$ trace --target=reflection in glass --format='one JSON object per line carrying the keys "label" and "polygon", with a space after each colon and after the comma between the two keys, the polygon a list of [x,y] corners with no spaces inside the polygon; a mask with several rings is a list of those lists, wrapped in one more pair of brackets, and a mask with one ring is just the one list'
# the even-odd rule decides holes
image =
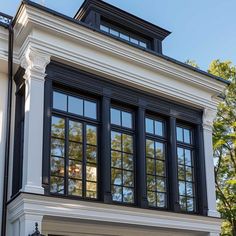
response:
{"label": "reflection in glass", "polygon": [[121,133],[113,131],[111,133],[111,149],[121,151]]}
{"label": "reflection in glass", "polygon": [[146,48],[147,48],[147,43],[140,41],[139,44],[141,47]]}
{"label": "reflection in glass", "polygon": [[66,95],[62,93],[56,92],[54,90],[53,95],[53,108],[56,109],[64,111],[67,111],[67,95]]}
{"label": "reflection in glass", "polygon": [[132,115],[131,113],[122,111],[122,125],[123,127],[132,128]]}
{"label": "reflection in glass", "polygon": [[68,97],[68,112],[69,112],[73,113],[77,115],[81,115],[82,117],[83,113],[83,100],[75,97],[69,96]]}
{"label": "reflection in glass", "polygon": [[147,175],[147,189],[151,191],[156,191],[156,180],[155,176],[149,175]]}
{"label": "reflection in glass", "polygon": [[97,111],[96,102],[86,101],[84,101],[84,116],[94,119],[98,118],[97,117]]}
{"label": "reflection in glass", "polygon": [[51,193],[64,194],[64,178],[52,176],[50,178],[50,191]]}
{"label": "reflection in glass", "polygon": [[148,190],[147,195],[149,207],[150,206],[156,207],[156,192],[149,192]]}
{"label": "reflection in glass", "polygon": [[156,157],[158,159],[164,160],[165,159],[164,150],[164,144],[159,142],[155,142]]}
{"label": "reflection in glass", "polygon": [[64,158],[53,157],[52,155],[51,160],[51,175],[62,176],[63,178],[64,174]]}
{"label": "reflection in glass", "polygon": [[105,32],[109,33],[109,28],[103,25],[100,25],[100,30],[101,30]]}
{"label": "reflection in glass", "polygon": [[51,141],[51,155],[57,156],[64,157],[64,140],[60,139],[52,138]]}
{"label": "reflection in glass", "polygon": [[183,148],[179,148],[178,146],[177,150],[178,162],[178,164],[184,165],[184,149]]}
{"label": "reflection in glass", "polygon": [[110,34],[111,34],[118,37],[119,36],[119,32],[115,30],[110,28]]}
{"label": "reflection in glass", "polygon": [[179,181],[179,195],[186,195],[185,188],[185,182],[183,181]]}
{"label": "reflection in glass", "polygon": [[114,185],[122,185],[122,171],[120,169],[116,169],[112,168],[112,174],[111,178],[113,186]]}
{"label": "reflection in glass", "polygon": [[97,159],[97,148],[96,146],[86,145],[86,152],[87,162],[94,163],[96,163]]}
{"label": "reflection in glass", "polygon": [[97,198],[97,183],[91,182],[86,182],[86,197],[91,198]]}
{"label": "reflection in glass", "polygon": [[82,144],[73,142],[69,142],[69,144],[68,155],[70,159],[74,159],[77,160],[82,161],[83,151],[82,152],[83,148]]}
{"label": "reflection in glass", "polygon": [[159,121],[155,121],[155,135],[162,136],[163,136],[163,122]]}
{"label": "reflection in glass", "polygon": [[140,42],[136,39],[132,38],[130,38],[130,42],[135,44],[138,45],[139,43]]}
{"label": "reflection in glass", "polygon": [[82,196],[82,181],[80,180],[73,179],[69,179],[68,182],[68,194],[71,195],[78,196]]}
{"label": "reflection in glass", "polygon": [[123,154],[123,168],[127,170],[133,170],[133,155],[128,154],[124,153]]}
{"label": "reflection in glass", "polygon": [[191,140],[190,135],[190,130],[186,129],[184,129],[184,142],[190,144],[191,143],[190,140]]}
{"label": "reflection in glass", "polygon": [[152,140],[146,139],[146,156],[149,157],[154,158],[154,154],[155,156],[154,151],[154,141]]}
{"label": "reflection in glass", "polygon": [[116,125],[121,126],[121,111],[113,108],[111,108],[111,124],[115,124]]}
{"label": "reflection in glass", "polygon": [[122,147],[122,151],[128,153],[133,153],[133,137],[131,135],[123,134],[122,135],[122,145],[123,143]]}
{"label": "reflection in glass", "polygon": [[158,191],[157,196],[157,207],[161,207],[161,208],[165,207],[165,202],[166,202],[165,198],[166,194],[164,193],[159,193]]}
{"label": "reflection in glass", "polygon": [[154,124],[153,120],[152,120],[148,118],[145,119],[146,127],[146,132],[149,133],[154,134]]}
{"label": "reflection in glass", "polygon": [[191,156],[191,151],[189,149],[185,149],[185,165],[191,166],[192,165]]}
{"label": "reflection in glass", "polygon": [[111,153],[111,166],[113,167],[122,168],[121,163],[121,152],[113,151]]}
{"label": "reflection in glass", "polygon": [[179,127],[177,127],[177,141],[183,142],[183,129]]}
{"label": "reflection in glass", "polygon": [[52,137],[55,137],[63,139],[65,135],[65,120],[61,118],[53,116],[52,117],[51,134]]}
{"label": "reflection in glass", "polygon": [[129,203],[133,203],[134,201],[134,196],[133,189],[131,188],[123,187],[123,201]]}
{"label": "reflection in glass", "polygon": [[78,142],[82,142],[83,141],[82,132],[83,128],[82,130],[82,123],[77,122],[73,121],[70,120],[69,123],[69,140]]}
{"label": "reflection in glass", "polygon": [[86,140],[88,144],[97,145],[97,128],[96,126],[88,125],[86,127],[86,136],[87,140]]}
{"label": "reflection in glass", "polygon": [[82,163],[72,160],[69,160],[69,172],[68,170],[69,177],[74,178],[82,179]]}
{"label": "reflection in glass", "polygon": [[112,197],[113,201],[115,201],[122,202],[122,188],[121,186],[117,186],[113,185],[112,188]]}
{"label": "reflection in glass", "polygon": [[96,166],[88,166],[87,164],[86,169],[86,178],[87,180],[96,182],[97,180],[97,170]]}
{"label": "reflection in glass", "polygon": [[127,171],[123,171],[123,185],[129,187],[133,187],[133,172]]}
{"label": "reflection in glass", "polygon": [[164,161],[162,161],[156,160],[156,175],[161,176],[165,176],[165,165]]}
{"label": "reflection in glass", "polygon": [[123,33],[120,33],[120,38],[125,40],[128,41],[129,41],[129,36]]}

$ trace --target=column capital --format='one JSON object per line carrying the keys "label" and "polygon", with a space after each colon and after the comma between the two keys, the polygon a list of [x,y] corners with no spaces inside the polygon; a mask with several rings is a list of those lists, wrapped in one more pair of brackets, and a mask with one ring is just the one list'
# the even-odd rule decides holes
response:
{"label": "column capital", "polygon": [[203,128],[207,130],[212,131],[213,123],[214,120],[216,116],[217,112],[217,110],[208,108],[205,108],[203,114]]}
{"label": "column capital", "polygon": [[50,60],[50,55],[37,50],[32,48],[28,48],[21,59],[21,67],[25,69],[25,75],[24,77],[26,80],[32,76],[39,79],[45,79],[43,78],[47,75],[45,74],[46,66],[49,64]]}

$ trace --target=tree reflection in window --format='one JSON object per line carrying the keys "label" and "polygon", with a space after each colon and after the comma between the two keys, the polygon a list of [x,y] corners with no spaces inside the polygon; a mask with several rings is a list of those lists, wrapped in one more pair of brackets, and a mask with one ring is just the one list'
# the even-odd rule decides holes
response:
{"label": "tree reflection in window", "polygon": [[154,119],[150,118],[146,118],[146,160],[147,192],[148,202],[149,206],[154,207],[167,208],[167,204],[166,175],[166,166],[165,147],[164,126],[164,122]]}
{"label": "tree reflection in window", "polygon": [[[51,146],[50,169],[50,192],[56,194],[62,194],[87,198],[97,198],[97,139],[98,135],[97,130],[97,125],[91,124],[87,121],[81,121],[78,116],[78,120],[72,120],[67,117],[67,109],[66,109],[58,114],[57,109],[63,109],[60,107],[60,102],[68,95],[58,93],[54,94],[54,107],[55,105],[57,110],[52,110],[54,114],[51,119]],[[85,114],[95,120],[96,108],[96,102],[81,102],[82,100],[69,97],[65,100],[70,102],[72,108],[72,101],[77,102],[73,106],[73,110],[79,112],[85,110]],[[79,104],[85,107],[83,108],[79,107]],[[56,100],[58,97],[59,101]],[[66,104],[65,102],[61,104]]]}
{"label": "tree reflection in window", "polygon": [[178,169],[178,173],[179,195],[179,199],[180,207],[182,211],[194,212],[196,210],[195,197],[194,163],[193,158],[193,149],[194,147],[192,143],[192,132],[190,129],[181,127],[180,126],[176,128],[177,134],[177,149]]}
{"label": "tree reflection in window", "polygon": [[112,197],[113,201],[119,202],[130,203],[134,203],[134,162],[133,139],[133,135],[132,131],[131,131],[126,128],[132,128],[132,113],[122,111],[118,109],[113,109],[112,107],[111,112],[111,123],[112,127],[119,126],[121,127],[111,131],[111,179]]}

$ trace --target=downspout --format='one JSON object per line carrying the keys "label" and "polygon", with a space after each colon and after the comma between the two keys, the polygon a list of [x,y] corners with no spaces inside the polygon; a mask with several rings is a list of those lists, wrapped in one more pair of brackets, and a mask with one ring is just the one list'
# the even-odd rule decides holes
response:
{"label": "downspout", "polygon": [[10,143],[11,119],[12,98],[13,70],[13,28],[12,21],[10,18],[8,28],[9,32],[8,47],[8,87],[7,104],[6,125],[6,135],[5,152],[4,173],[3,191],[2,212],[1,236],[6,236],[7,213],[7,205],[8,187],[9,167],[9,163]]}

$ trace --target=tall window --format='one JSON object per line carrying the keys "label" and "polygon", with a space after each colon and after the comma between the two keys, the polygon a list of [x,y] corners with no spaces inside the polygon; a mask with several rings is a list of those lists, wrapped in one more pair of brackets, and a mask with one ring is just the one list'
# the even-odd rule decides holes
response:
{"label": "tall window", "polygon": [[166,150],[165,152],[166,142],[165,125],[164,121],[156,118],[146,117],[146,176],[147,190],[148,202],[149,206],[153,207],[166,208],[167,206],[167,199],[166,178]]}
{"label": "tall window", "polygon": [[189,128],[183,127],[179,125],[177,127],[177,147],[178,169],[178,175],[179,193],[179,197],[180,207],[182,211],[192,212],[196,210],[195,190],[194,169],[194,162],[193,160],[194,156],[193,135],[193,131]]}
{"label": "tall window", "polygon": [[50,192],[56,194],[60,194],[88,198],[97,198],[97,173],[98,151],[97,149],[98,137],[97,101],[82,97],[68,95],[54,90],[53,95],[53,106],[51,122],[51,146],[50,169]]}
{"label": "tall window", "polygon": [[111,125],[111,179],[112,187],[111,185],[112,193],[112,197],[113,201],[127,203],[134,203],[135,199],[134,198],[134,133],[133,114],[132,112],[123,110],[118,108],[113,107],[110,109]]}

